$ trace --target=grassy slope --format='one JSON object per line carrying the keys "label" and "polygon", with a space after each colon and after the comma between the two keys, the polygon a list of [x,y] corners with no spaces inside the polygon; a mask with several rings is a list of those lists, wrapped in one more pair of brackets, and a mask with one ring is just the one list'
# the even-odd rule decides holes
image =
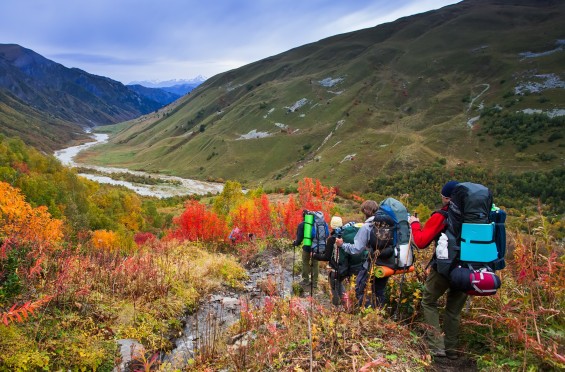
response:
{"label": "grassy slope", "polygon": [[[528,51],[538,52],[553,49],[556,40],[564,38],[561,22],[565,7],[561,2],[549,7],[492,5],[489,1],[468,1],[436,11],[401,19],[393,23],[330,38],[289,51],[213,77],[157,119],[138,120],[120,132],[89,161],[104,164],[117,164],[133,168],[177,174],[186,177],[235,179],[248,184],[285,185],[305,176],[321,178],[346,188],[360,189],[369,177],[382,172],[394,172],[447,158],[449,165],[473,163],[513,170],[554,168],[559,165],[563,156],[563,140],[530,146],[527,151],[533,154],[542,151],[558,155],[553,161],[541,162],[517,160],[515,148],[508,144],[494,148],[494,139],[478,135],[466,125],[469,119],[478,115],[478,105],[502,105],[517,99],[503,96],[534,73],[562,73],[565,52],[560,52],[544,57],[521,60],[518,53]],[[564,108],[563,89],[553,89],[542,93],[550,100],[540,104],[539,95],[526,96],[505,110],[511,113],[523,108]],[[236,139],[252,130],[274,133],[272,137],[247,140]],[[329,77],[344,79],[332,87],[324,87],[318,81]],[[286,109],[305,97],[308,103],[293,113]],[[282,123],[297,131],[292,134],[282,133],[275,123]],[[469,107],[469,101],[485,89],[486,83],[490,87]],[[341,162],[345,157],[356,153],[355,160]]]}
{"label": "grassy slope", "polygon": [[9,95],[0,93],[0,133],[8,137],[19,137],[26,143],[49,153],[56,149],[62,148],[67,144],[76,141],[85,140],[86,136],[76,125],[54,118],[49,115],[36,110],[26,105]]}

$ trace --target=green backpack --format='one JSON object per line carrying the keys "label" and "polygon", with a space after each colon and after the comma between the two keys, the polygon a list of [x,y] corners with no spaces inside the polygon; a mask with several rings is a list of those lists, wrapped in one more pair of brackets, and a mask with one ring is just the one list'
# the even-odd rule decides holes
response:
{"label": "green backpack", "polygon": [[[366,250],[361,253],[353,255],[344,251],[343,248],[334,246],[330,262],[330,266],[335,269],[340,277],[344,277],[357,274],[362,268],[368,256],[368,252]],[[363,223],[358,223],[350,222],[335,230],[336,237],[341,237],[345,243],[354,243],[354,238]]]}

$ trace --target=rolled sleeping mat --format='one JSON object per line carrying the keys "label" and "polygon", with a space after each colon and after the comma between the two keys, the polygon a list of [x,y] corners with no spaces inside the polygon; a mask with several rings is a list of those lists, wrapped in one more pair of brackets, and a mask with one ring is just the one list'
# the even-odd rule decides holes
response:
{"label": "rolled sleeping mat", "polygon": [[312,245],[312,229],[314,221],[314,215],[310,213],[308,213],[304,215],[304,233],[303,246],[311,247]]}
{"label": "rolled sleeping mat", "polygon": [[390,268],[386,266],[376,266],[373,270],[373,275],[378,278],[382,278],[390,276],[397,274],[400,274],[414,271],[414,266],[411,266],[406,269],[397,269],[397,270]]}

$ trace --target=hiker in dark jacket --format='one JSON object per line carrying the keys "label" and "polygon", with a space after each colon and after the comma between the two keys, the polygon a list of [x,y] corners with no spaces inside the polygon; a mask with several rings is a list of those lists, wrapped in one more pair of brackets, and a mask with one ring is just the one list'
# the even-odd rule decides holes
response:
{"label": "hiker in dark jacket", "polygon": [[[363,307],[363,306],[376,308],[385,304],[385,293],[386,285],[388,281],[388,277],[380,278],[375,278],[371,273],[372,268],[371,255],[369,255],[369,259],[364,263],[363,267],[358,274],[356,278],[356,295],[358,306]],[[370,247],[369,245],[374,215],[378,208],[378,204],[372,200],[365,200],[362,204],[360,209],[365,218],[364,224],[356,233],[353,244],[343,242],[343,239],[336,239],[336,243],[338,247],[342,247],[345,252],[352,254],[358,254],[367,249],[375,253],[376,247]],[[366,295],[365,291],[369,278],[371,283],[371,290],[369,295]]]}
{"label": "hiker in dark jacket", "polygon": [[[467,293],[450,289],[450,283],[446,278],[437,272],[434,264],[435,256],[435,251],[431,269],[425,283],[423,294],[422,305],[424,320],[433,330],[427,334],[428,344],[434,357],[447,357],[451,359],[458,359],[458,354],[456,350],[461,312],[467,298]],[[418,218],[413,216],[409,218],[414,244],[419,248],[425,248],[435,241],[437,247],[439,239],[447,227],[447,211],[451,198],[452,192],[459,183],[455,181],[448,181],[441,190],[442,208],[432,214],[429,220],[422,227]],[[443,337],[439,322],[438,299],[447,291],[447,297],[443,322]]]}
{"label": "hiker in dark jacket", "polygon": [[[299,284],[304,287],[312,285],[311,286],[316,289],[318,285],[319,269],[319,261],[313,258],[313,251],[312,247],[306,246],[302,246],[302,280]],[[294,248],[301,245],[304,239],[304,220],[297,226],[296,238],[293,243]],[[306,211],[302,212],[305,213]]]}

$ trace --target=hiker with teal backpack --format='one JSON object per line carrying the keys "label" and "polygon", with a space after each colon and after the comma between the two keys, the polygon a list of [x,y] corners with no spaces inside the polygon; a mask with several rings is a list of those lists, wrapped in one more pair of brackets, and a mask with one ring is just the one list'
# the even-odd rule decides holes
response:
{"label": "hiker with teal backpack", "polygon": [[[460,319],[460,315],[468,295],[481,296],[494,295],[501,284],[500,278],[494,272],[505,267],[506,236],[504,224],[507,214],[494,206],[492,194],[485,186],[468,182],[462,183],[450,180],[441,190],[442,208],[433,214],[423,227],[415,216],[409,219],[414,241],[419,248],[424,248],[434,241],[436,248],[431,262],[431,269],[425,283],[422,302],[424,320],[434,331],[427,336],[432,355],[438,357],[458,358],[457,343]],[[447,298],[443,326],[444,337],[439,324],[438,299],[447,291]]]}
{"label": "hiker with teal backpack", "polygon": [[[425,282],[422,301],[422,306],[424,322],[433,329],[427,334],[428,345],[434,357],[447,357],[451,359],[457,359],[456,349],[459,329],[460,315],[468,295],[463,292],[450,289],[450,283],[445,277],[438,273],[436,265],[432,263],[431,268]],[[458,185],[458,181],[449,181],[443,187],[441,191],[442,208],[435,212],[422,227],[419,220],[416,216],[409,217],[409,222],[412,232],[413,241],[418,248],[422,249],[428,247],[433,241],[438,246],[440,237],[447,228],[447,213],[453,190]],[[443,326],[444,337],[439,322],[438,299],[447,292]]]}
{"label": "hiker with teal backpack", "polygon": [[[379,278],[372,277],[371,272],[372,266],[369,258],[365,261],[356,278],[356,285],[355,289],[358,306],[363,307],[371,307],[376,308],[385,304],[385,289],[389,277]],[[373,226],[374,213],[378,210],[379,206],[374,200],[366,200],[361,205],[360,209],[365,218],[363,225],[356,233],[353,244],[344,242],[343,238],[336,239],[336,245],[348,254],[356,255],[370,249],[370,237]],[[367,285],[367,281],[370,281],[371,288],[371,295],[366,298],[365,291]]]}

